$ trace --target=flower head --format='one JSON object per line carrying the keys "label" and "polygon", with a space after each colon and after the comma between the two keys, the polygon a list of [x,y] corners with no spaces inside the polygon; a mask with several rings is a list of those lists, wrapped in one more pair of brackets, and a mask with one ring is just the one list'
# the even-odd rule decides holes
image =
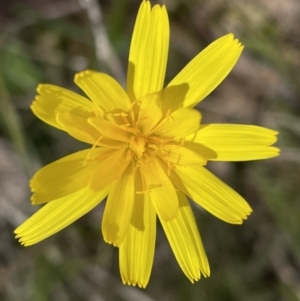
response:
{"label": "flower head", "polygon": [[42,84],[37,87],[38,94],[31,108],[35,115],[45,122],[88,144],[88,148],[65,157],[40,169],[30,181],[33,204],[48,203],[14,231],[22,245],[28,246],[36,243],[61,230],[91,210],[107,197],[102,223],[102,233],[105,241],[119,248],[120,272],[124,283],[145,287],[149,279],[153,261],[156,230],[156,216],[158,216],[176,258],[184,273],[192,282],[199,279],[201,275],[209,276],[210,271],[208,262],[187,196],[211,213],[226,222],[240,225],[251,212],[251,208],[242,197],[208,171],[205,166],[208,161],[241,161],[271,158],[278,155],[278,149],[271,146],[276,140],[276,132],[262,127],[248,125],[216,124],[201,124],[201,114],[192,108],[209,94],[229,73],[240,56],[243,46],[230,34],[223,36],[211,44],[194,58],[167,86],[163,89],[169,44],[169,23],[165,6],[156,5],[151,9],[150,2],[144,0],[140,7],[134,29],[130,51],[126,92],[110,75],[88,70],[76,74],[75,82],[85,93],[89,99],[57,86]]}

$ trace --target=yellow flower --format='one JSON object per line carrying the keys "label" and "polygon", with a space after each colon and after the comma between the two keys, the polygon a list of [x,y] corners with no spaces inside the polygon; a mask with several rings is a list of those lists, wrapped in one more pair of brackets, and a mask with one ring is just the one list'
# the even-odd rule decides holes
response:
{"label": "yellow flower", "polygon": [[276,132],[259,126],[222,124],[200,124],[201,114],[193,108],[213,90],[224,79],[234,66],[244,48],[232,34],[225,35],[211,44],[198,55],[163,89],[169,44],[169,22],[165,6],[156,5],[151,9],[150,2],[144,0],[140,7],[134,29],[130,51],[126,92],[110,75],[87,70],[76,74],[75,82],[91,100],[57,86],[42,84],[37,87],[38,95],[30,108],[36,116],[47,123],[90,145],[88,149],[72,154],[44,167],[35,174],[29,183],[32,191],[32,204],[48,203],[14,231],[22,245],[28,246],[36,243],[61,230],[94,208],[107,196],[102,222],[102,233],[105,241],[119,248],[120,272],[124,283],[143,287],[147,285],[153,263],[157,215],[165,232],[178,263],[185,274],[192,282],[210,274],[208,262],[187,196],[214,215],[228,223],[241,224],[251,212],[251,208],[242,197],[208,171],[204,166],[209,160],[220,161],[241,161],[271,158],[278,155],[279,150],[271,146],[276,140]]}

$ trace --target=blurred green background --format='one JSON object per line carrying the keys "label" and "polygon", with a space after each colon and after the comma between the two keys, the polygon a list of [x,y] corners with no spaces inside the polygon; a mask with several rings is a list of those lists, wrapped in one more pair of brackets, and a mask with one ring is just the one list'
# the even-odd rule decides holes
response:
{"label": "blurred green background", "polygon": [[171,30],[171,43],[166,82],[170,80],[184,65],[213,40],[231,31],[245,44],[245,49],[237,65],[226,79],[198,108],[203,113],[203,123],[246,123],[263,125],[280,131],[278,144],[282,151],[281,156],[272,160],[240,163],[216,163],[207,165],[210,169],[247,199],[254,211],[248,220],[241,226],[225,224],[198,207],[193,208],[210,262],[212,275],[192,285],[181,271],[172,253],[162,229],[158,226],[155,260],[149,285],[145,290],[123,286],[119,275],[117,250],[103,242],[100,227],[103,204],[64,230],[39,244],[26,248],[20,246],[14,238],[13,229],[38,208],[30,206],[28,180],[39,167],[82,148],[80,142],[38,120],[29,109],[38,83],[53,83],[78,92],[73,82],[74,73],[88,68],[107,72],[124,83],[131,35],[140,0],[13,0],[0,2],[0,247],[0,301],[66,301],[95,301],[110,300],[151,301],[155,300],[174,301],[293,301],[300,300],[300,150],[300,0],[167,0],[158,2],[166,4],[169,14]]}

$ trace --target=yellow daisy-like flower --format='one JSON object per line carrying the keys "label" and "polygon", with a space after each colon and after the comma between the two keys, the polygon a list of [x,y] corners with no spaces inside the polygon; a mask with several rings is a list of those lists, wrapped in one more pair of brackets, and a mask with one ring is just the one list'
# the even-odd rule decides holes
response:
{"label": "yellow daisy-like flower", "polygon": [[200,124],[201,114],[193,108],[212,91],[224,79],[234,66],[244,48],[232,34],[225,35],[211,44],[192,60],[167,86],[163,89],[169,44],[169,22],[165,6],[156,5],[151,9],[150,2],[144,0],[140,7],[134,29],[130,51],[126,92],[110,75],[87,70],[76,74],[75,82],[91,100],[63,88],[45,84],[37,86],[38,95],[30,108],[36,116],[47,123],[90,145],[88,149],[67,156],[40,169],[32,178],[30,184],[33,193],[32,204],[48,203],[14,231],[22,245],[28,246],[36,243],[61,230],[94,208],[107,196],[107,200],[102,221],[102,233],[105,241],[119,248],[120,272],[124,283],[143,287],[147,286],[153,262],[156,231],[156,216],[158,216],[178,263],[185,274],[192,282],[210,274],[208,262],[187,196],[214,215],[228,223],[241,224],[251,212],[251,208],[242,197],[212,174],[204,167],[207,161],[241,161],[271,158],[278,155],[279,150],[271,145],[277,141],[275,131],[257,126],[224,124]]}

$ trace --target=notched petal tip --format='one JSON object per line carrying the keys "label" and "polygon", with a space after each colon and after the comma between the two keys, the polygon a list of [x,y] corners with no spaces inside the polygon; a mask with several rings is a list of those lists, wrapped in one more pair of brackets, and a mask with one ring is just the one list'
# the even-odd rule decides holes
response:
{"label": "notched petal tip", "polygon": [[151,7],[150,1],[148,0],[143,0],[140,6],[140,10],[142,7],[148,7],[150,5]]}
{"label": "notched petal tip", "polygon": [[[120,246],[124,240],[124,238],[122,234],[122,232],[120,236],[120,230],[115,229],[118,227],[115,225],[110,225],[110,227],[107,227],[107,225],[105,229],[102,222],[102,230],[103,238],[104,242],[115,247],[120,247]],[[110,229],[107,229],[108,228]]]}
{"label": "notched petal tip", "polygon": [[49,85],[50,84],[38,84],[36,88],[36,92],[40,95],[45,94],[49,94],[49,90],[47,89]]}
{"label": "notched petal tip", "polygon": [[136,282],[132,281],[126,280],[122,278],[122,281],[124,285],[127,285],[135,287],[138,286],[140,288],[145,289],[147,285],[147,283]]}
{"label": "notched petal tip", "polygon": [[[224,39],[227,39],[232,41],[234,45],[235,44],[237,46],[244,48],[244,46],[241,41],[237,38],[235,37],[233,33],[228,33],[228,34],[223,36]],[[222,40],[222,37],[221,38]]]}
{"label": "notched petal tip", "polygon": [[[143,0],[140,6],[140,8],[144,7],[149,9],[149,7],[152,11],[155,9],[161,9],[166,11],[167,13],[166,6],[163,4],[164,5],[156,4],[152,7],[152,10],[151,7],[151,2],[148,0]],[[149,11],[150,13],[150,10]]]}
{"label": "notched petal tip", "polygon": [[83,71],[82,71],[75,74],[74,78],[74,82],[76,83],[80,80],[82,79],[90,76],[94,73],[96,72],[88,69]]}
{"label": "notched petal tip", "polygon": [[244,221],[246,221],[252,213],[253,211],[251,207],[250,207],[248,203],[246,204],[248,204],[248,208],[247,209],[249,210],[246,210],[242,213],[241,211],[241,215],[240,220],[237,220],[236,223],[233,223],[237,225],[242,225]]}
{"label": "notched petal tip", "polygon": [[276,157],[280,155],[281,154],[281,150],[280,149],[276,147],[272,147],[272,149],[274,152],[274,157]]}
{"label": "notched petal tip", "polygon": [[42,88],[42,86],[45,84],[38,84],[36,88],[36,91],[39,95]]}
{"label": "notched petal tip", "polygon": [[37,88],[36,89],[37,93],[42,96],[51,95],[56,94],[56,92],[60,92],[62,89],[63,88],[50,84],[38,84]]}
{"label": "notched petal tip", "polygon": [[197,283],[201,278],[201,277],[199,272],[199,277],[188,278],[191,282],[193,285],[196,281]]}
{"label": "notched petal tip", "polygon": [[108,240],[107,238],[103,236],[103,241],[108,244],[113,246],[114,247],[120,247],[120,243],[119,243],[115,241]]}
{"label": "notched petal tip", "polygon": [[33,192],[33,194],[30,199],[31,203],[31,205],[41,205],[43,202],[36,196],[35,192],[31,191]]}
{"label": "notched petal tip", "polygon": [[[93,76],[104,76],[105,78],[110,77],[109,75],[105,73],[92,70],[88,69],[85,70],[77,73],[76,73],[74,77],[74,83],[78,85],[79,82],[89,78]],[[80,85],[79,86],[80,88]]]}
{"label": "notched petal tip", "polygon": [[158,8],[167,10],[166,9],[166,8],[164,4],[163,5],[157,4],[155,4],[151,9],[151,2],[148,0],[143,0],[140,6],[140,9],[146,9],[144,10],[148,9],[149,14],[152,10],[153,12],[153,9],[157,9]]}
{"label": "notched petal tip", "polygon": [[35,191],[34,187],[32,186],[34,186],[32,182],[32,177],[29,181],[29,185],[30,191],[34,193]]}
{"label": "notched petal tip", "polygon": [[16,235],[15,234],[15,239],[18,240],[18,241],[20,245],[25,247],[31,245],[27,243],[23,236],[22,231],[19,230],[20,227],[19,227],[15,229],[14,232]]}
{"label": "notched petal tip", "polygon": [[151,13],[161,13],[163,10],[163,6],[162,6],[159,4],[155,4],[152,8]]}

